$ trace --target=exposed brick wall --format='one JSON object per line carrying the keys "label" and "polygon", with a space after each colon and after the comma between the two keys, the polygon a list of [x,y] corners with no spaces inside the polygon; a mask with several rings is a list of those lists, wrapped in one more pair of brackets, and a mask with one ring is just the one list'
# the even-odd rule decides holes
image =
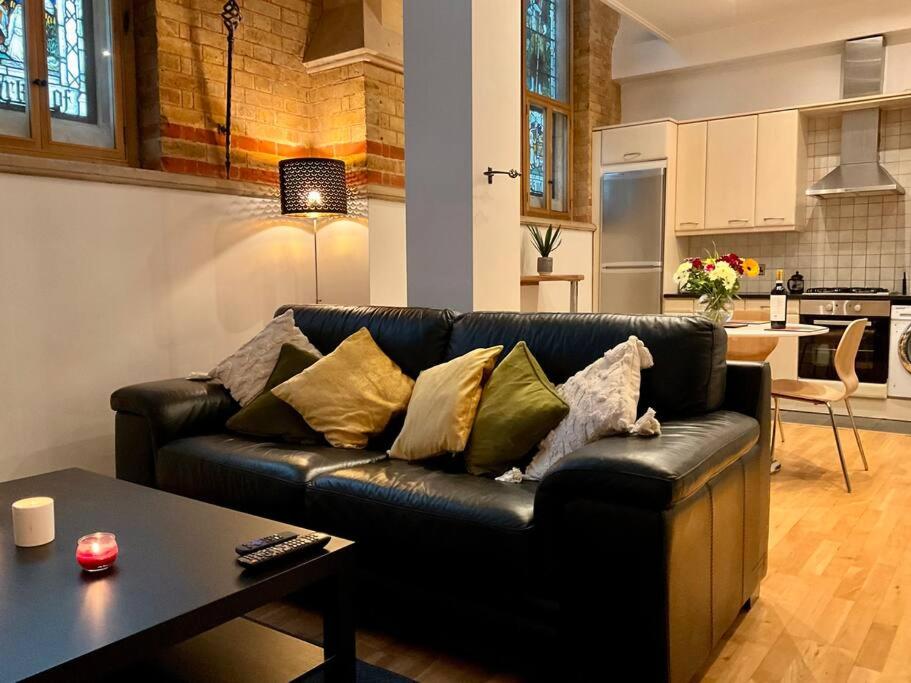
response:
{"label": "exposed brick wall", "polygon": [[[277,181],[277,160],[294,156],[332,156],[347,161],[350,183],[404,187],[404,95],[402,74],[371,64],[358,63],[309,74],[302,61],[304,49],[320,18],[320,0],[241,0],[243,19],[235,37],[232,121],[232,179],[272,184]],[[224,177],[224,137],[217,132],[217,125],[224,122],[226,70],[226,38],[221,19],[222,0],[139,0],[137,10],[137,64],[139,75],[139,112],[142,166],[153,169],[216,177]]]}
{"label": "exposed brick wall", "polygon": [[404,75],[374,64],[366,64],[365,96],[366,100],[366,130],[368,182],[391,187],[404,188],[405,177],[404,162]]}
{"label": "exposed brick wall", "polygon": [[573,218],[578,221],[591,222],[592,191],[591,176],[591,130],[597,126],[618,123],[620,119],[620,88],[611,78],[611,59],[614,39],[619,26],[619,14],[600,0],[574,0],[574,28],[573,95],[574,106],[573,169]]}

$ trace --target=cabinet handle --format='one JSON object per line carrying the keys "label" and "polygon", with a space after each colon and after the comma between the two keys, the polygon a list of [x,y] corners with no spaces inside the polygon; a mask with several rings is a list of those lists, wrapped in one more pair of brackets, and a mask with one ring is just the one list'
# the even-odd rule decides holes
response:
{"label": "cabinet handle", "polygon": [[728,223],[750,223],[749,219],[730,219],[729,218]]}
{"label": "cabinet handle", "polygon": [[767,217],[763,218],[763,221],[781,221],[785,220],[785,217]]}
{"label": "cabinet handle", "polygon": [[639,157],[642,154],[639,152],[629,152],[623,154],[623,158],[626,159],[630,159]]}

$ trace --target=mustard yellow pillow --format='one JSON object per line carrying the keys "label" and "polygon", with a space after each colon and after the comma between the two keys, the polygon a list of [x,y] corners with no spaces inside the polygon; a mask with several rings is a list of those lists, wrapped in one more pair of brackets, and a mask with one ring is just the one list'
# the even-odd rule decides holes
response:
{"label": "mustard yellow pillow", "polygon": [[274,395],[294,408],[314,430],[322,433],[331,445],[343,448],[365,448],[370,437],[383,431],[394,414],[406,409],[415,382],[405,375],[391,359],[379,348],[365,327],[343,341],[335,350],[287,381],[272,389]]}
{"label": "mustard yellow pillow", "polygon": [[448,452],[462,452],[466,447],[481,396],[483,382],[492,371],[503,345],[489,348],[477,349],[459,357],[421,372],[415,384],[402,430],[389,452],[390,457],[408,460],[420,460]]}

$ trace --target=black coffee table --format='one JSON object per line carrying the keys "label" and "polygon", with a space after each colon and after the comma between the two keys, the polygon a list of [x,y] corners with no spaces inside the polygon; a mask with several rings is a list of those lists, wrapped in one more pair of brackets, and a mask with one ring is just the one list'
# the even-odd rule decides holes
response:
{"label": "black coffee table", "polygon": [[[251,629],[235,619],[255,608],[304,589],[315,594],[324,607],[324,670],[328,680],[354,681],[355,645],[349,583],[353,569],[354,544],[336,537],[321,551],[250,573],[235,562],[235,544],[285,529],[305,530],[80,470],[70,469],[0,484],[0,680],[81,680],[101,678],[141,663],[144,668],[159,655],[172,658],[176,648],[184,665],[195,656],[197,642],[200,657],[234,657],[244,648],[230,647],[231,639]],[[38,548],[17,548],[13,543],[10,506],[15,499],[39,495],[55,498],[56,541]],[[97,575],[84,574],[74,560],[76,538],[93,531],[113,531],[121,553],[113,570]],[[259,643],[254,654],[268,659],[267,643],[259,632],[250,635]],[[288,657],[288,637],[276,632],[282,641],[279,649]],[[223,651],[212,643],[228,642]]]}

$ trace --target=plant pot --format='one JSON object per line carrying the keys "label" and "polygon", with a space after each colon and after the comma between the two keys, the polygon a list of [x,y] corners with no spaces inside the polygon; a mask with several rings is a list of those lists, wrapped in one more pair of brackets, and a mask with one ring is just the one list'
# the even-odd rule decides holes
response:
{"label": "plant pot", "polygon": [[553,272],[553,257],[538,257],[537,262],[537,270],[539,275],[547,275]]}

